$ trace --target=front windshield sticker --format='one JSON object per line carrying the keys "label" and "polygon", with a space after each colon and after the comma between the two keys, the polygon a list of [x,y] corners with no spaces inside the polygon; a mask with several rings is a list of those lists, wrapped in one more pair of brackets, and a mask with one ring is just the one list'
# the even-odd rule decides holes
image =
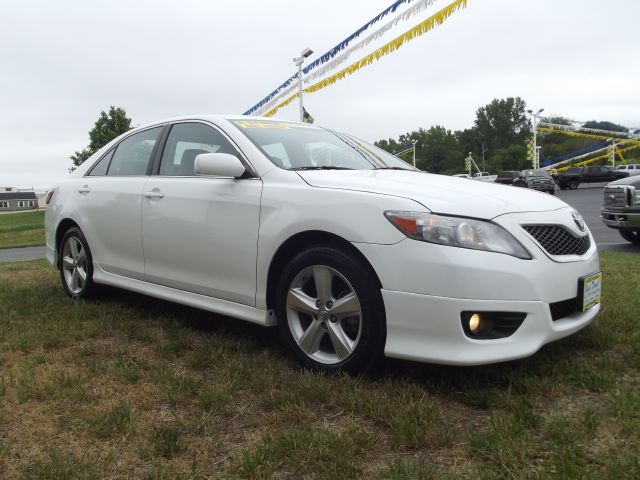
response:
{"label": "front windshield sticker", "polygon": [[259,121],[251,120],[233,120],[232,122],[238,127],[244,129],[282,129],[305,128],[317,129],[319,127],[314,127],[310,125],[302,124],[291,123],[281,122]]}

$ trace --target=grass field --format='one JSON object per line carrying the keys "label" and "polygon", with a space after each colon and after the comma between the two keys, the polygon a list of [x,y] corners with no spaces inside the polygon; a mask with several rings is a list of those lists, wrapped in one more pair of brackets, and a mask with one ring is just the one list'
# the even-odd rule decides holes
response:
{"label": "grass field", "polygon": [[13,213],[0,215],[0,248],[10,248],[45,245],[44,224],[44,211]]}
{"label": "grass field", "polygon": [[640,478],[640,255],[604,253],[601,260],[605,276],[603,312],[595,323],[573,337],[547,346],[532,357],[517,362],[476,368],[459,368],[388,361],[376,377],[325,376],[301,371],[278,341],[277,332],[114,289],[106,290],[101,300],[73,302],[64,296],[57,275],[44,261],[0,265],[0,478],[81,479],[108,478],[366,478],[370,479],[537,478]]}

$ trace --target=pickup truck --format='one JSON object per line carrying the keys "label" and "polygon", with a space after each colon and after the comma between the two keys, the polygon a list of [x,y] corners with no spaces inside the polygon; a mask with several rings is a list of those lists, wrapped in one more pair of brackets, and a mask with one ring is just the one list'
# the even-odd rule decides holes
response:
{"label": "pickup truck", "polygon": [[573,167],[566,171],[559,174],[558,181],[559,187],[564,190],[577,188],[580,183],[586,183],[609,182],[630,176],[628,172],[617,170],[607,166],[585,166],[583,167]]}
{"label": "pickup truck", "polygon": [[487,172],[479,172],[474,174],[472,178],[475,180],[477,180],[489,182],[494,182],[497,176],[498,175],[491,175]]}
{"label": "pickup truck", "polygon": [[607,184],[604,189],[604,202],[601,213],[602,220],[609,227],[618,230],[621,236],[626,240],[636,245],[640,245],[640,176],[632,176]]}

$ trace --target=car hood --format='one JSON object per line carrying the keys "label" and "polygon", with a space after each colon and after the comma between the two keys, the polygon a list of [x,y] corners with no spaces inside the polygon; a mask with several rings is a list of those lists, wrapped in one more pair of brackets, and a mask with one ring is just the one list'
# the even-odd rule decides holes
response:
{"label": "car hood", "polygon": [[489,219],[508,213],[528,211],[547,211],[567,207],[566,203],[550,195],[516,187],[422,172],[391,170],[339,170],[317,171],[296,171],[312,187],[344,189],[396,196],[412,199],[420,203],[433,212],[438,213]]}
{"label": "car hood", "polygon": [[637,176],[628,176],[615,181],[611,182],[605,186],[627,185],[635,186],[636,188],[640,187],[640,178]]}

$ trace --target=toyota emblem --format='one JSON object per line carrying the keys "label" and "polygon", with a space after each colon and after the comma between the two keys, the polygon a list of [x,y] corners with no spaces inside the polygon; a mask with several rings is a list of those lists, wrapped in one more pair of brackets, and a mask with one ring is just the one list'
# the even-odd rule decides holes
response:
{"label": "toyota emblem", "polygon": [[580,231],[583,232],[585,231],[585,224],[581,216],[578,212],[574,210],[571,214],[572,217],[574,222]]}

